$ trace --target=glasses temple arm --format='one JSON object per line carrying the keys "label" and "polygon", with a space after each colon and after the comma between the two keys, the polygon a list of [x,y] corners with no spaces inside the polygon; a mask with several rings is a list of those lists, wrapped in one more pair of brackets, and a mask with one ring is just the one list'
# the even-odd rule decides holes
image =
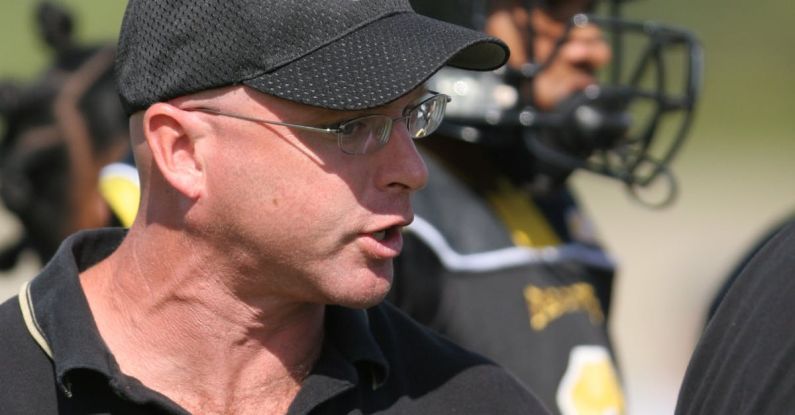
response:
{"label": "glasses temple arm", "polygon": [[338,128],[324,128],[307,126],[275,121],[266,120],[232,113],[223,112],[206,108],[194,108],[189,110],[229,117],[252,122],[276,125],[316,132],[332,134],[338,134],[341,130]]}

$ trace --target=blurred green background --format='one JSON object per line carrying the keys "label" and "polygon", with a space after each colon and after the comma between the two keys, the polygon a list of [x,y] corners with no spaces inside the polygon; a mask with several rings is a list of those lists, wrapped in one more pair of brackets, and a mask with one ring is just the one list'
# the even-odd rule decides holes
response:
{"label": "blurred green background", "polygon": [[[0,4],[0,52],[0,77],[12,76],[26,78],[34,76],[49,60],[46,48],[38,38],[34,21],[33,10],[38,1],[34,0],[8,0]],[[76,33],[78,39],[88,42],[96,42],[113,39],[118,33],[126,0],[65,0],[56,2],[68,6],[76,15]]]}
{"label": "blurred green background", "polygon": [[[697,34],[705,50],[705,77],[694,128],[674,165],[682,191],[676,204],[664,210],[651,210],[634,203],[617,183],[587,174],[575,174],[574,183],[606,243],[621,264],[610,324],[624,374],[631,414],[672,414],[678,386],[703,323],[704,315],[715,290],[746,248],[769,226],[795,208],[795,118],[792,101],[795,91],[795,33],[790,26],[795,14],[795,3],[787,0],[635,0],[625,6],[625,18],[649,19],[688,28]],[[36,0],[6,0],[0,6],[0,78],[32,79],[48,60],[46,51],[35,35],[31,12]],[[90,42],[112,39],[118,33],[124,0],[62,0],[77,13],[77,38]]]}

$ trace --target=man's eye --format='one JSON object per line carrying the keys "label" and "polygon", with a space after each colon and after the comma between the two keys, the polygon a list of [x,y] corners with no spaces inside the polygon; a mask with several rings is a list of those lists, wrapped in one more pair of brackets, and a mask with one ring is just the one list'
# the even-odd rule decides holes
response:
{"label": "man's eye", "polygon": [[367,126],[361,121],[350,121],[340,126],[340,130],[342,134],[347,135],[354,135],[362,131]]}

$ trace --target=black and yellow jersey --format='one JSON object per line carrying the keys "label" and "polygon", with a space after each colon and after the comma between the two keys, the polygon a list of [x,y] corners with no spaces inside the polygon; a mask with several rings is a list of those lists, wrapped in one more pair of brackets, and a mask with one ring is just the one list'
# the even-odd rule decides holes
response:
{"label": "black and yellow jersey", "polygon": [[505,178],[496,177],[487,191],[476,190],[430,154],[424,154],[430,172],[428,186],[413,197],[415,220],[404,232],[404,250],[396,262],[394,284],[389,299],[417,320],[435,329],[461,345],[488,357],[512,371],[555,412],[565,414],[624,413],[623,397],[606,327],[615,263],[598,244],[592,230],[569,191],[564,189],[541,198],[534,198]]}

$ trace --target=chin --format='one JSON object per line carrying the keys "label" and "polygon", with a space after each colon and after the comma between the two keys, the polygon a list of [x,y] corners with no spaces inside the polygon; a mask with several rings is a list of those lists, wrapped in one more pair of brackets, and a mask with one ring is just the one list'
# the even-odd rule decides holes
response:
{"label": "chin", "polygon": [[340,292],[335,303],[350,308],[363,309],[372,307],[384,301],[391,287],[391,275],[390,278],[377,277],[363,285],[355,288],[351,287],[344,292]]}
{"label": "chin", "polygon": [[357,267],[355,271],[337,272],[334,278],[326,279],[322,289],[325,293],[326,303],[357,309],[369,308],[382,302],[391,288],[393,277],[392,261],[380,261],[376,263],[371,263],[364,267]]}
{"label": "chin", "polygon": [[354,309],[367,309],[375,306],[379,304],[385,299],[385,295],[377,298],[373,298],[365,300],[364,299],[351,301],[346,302],[338,305],[349,308]]}
{"label": "chin", "polygon": [[372,307],[384,301],[391,287],[391,279],[389,282],[383,281],[368,288],[368,289],[356,292],[343,293],[344,298],[341,305],[351,308],[363,309]]}

